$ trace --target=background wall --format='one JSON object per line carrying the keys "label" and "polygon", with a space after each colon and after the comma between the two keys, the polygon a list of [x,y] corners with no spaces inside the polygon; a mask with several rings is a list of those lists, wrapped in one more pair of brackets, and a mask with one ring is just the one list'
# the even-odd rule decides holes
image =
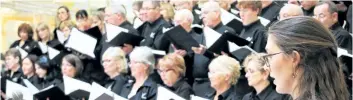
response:
{"label": "background wall", "polygon": [[117,4],[122,4],[126,6],[128,19],[131,20],[134,16],[132,12],[132,4],[133,0],[0,0],[0,30],[1,34],[0,39],[0,52],[5,52],[13,42],[19,39],[17,33],[17,29],[20,24],[24,22],[30,24],[34,29],[37,23],[41,22],[45,22],[49,25],[51,30],[53,30],[55,25],[56,11],[58,7],[64,5],[70,8],[71,20],[76,20],[74,16],[76,12],[81,9],[86,9],[89,13],[93,10],[95,10],[99,8],[104,7],[112,3]]}

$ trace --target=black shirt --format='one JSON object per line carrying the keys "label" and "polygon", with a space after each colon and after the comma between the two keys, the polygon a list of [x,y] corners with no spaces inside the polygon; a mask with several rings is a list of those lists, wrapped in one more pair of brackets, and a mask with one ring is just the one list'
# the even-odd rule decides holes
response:
{"label": "black shirt", "polygon": [[[157,84],[151,79],[153,78],[148,77],[145,81],[143,85],[139,88],[138,89],[135,95],[128,99],[131,100],[156,100],[157,90]],[[121,91],[120,96],[125,97],[123,98],[128,98],[128,96],[130,93],[132,89],[135,82],[130,82],[126,84],[125,84],[122,90]]]}
{"label": "black shirt", "polygon": [[[238,96],[236,92],[234,90],[232,85],[230,88],[223,93],[219,95],[218,96],[218,100],[241,100],[241,96]],[[208,94],[205,95],[208,97],[208,99],[213,100],[214,100],[216,93],[216,91],[213,91]]]}
{"label": "black shirt", "polygon": [[18,46],[20,47],[29,54],[33,54],[38,56],[42,54],[41,53],[40,49],[38,49],[38,45],[35,41],[31,40],[26,40],[22,46],[20,46],[20,41],[22,40],[17,40],[9,46],[11,47],[9,48],[14,48]]}
{"label": "black shirt", "polygon": [[191,87],[184,79],[180,79],[171,87],[166,86],[169,88],[169,89],[178,95],[184,98],[185,99],[189,100],[190,99],[190,95],[194,93],[193,92]]}
{"label": "black shirt", "polygon": [[331,29],[331,31],[335,37],[337,42],[340,47],[350,50],[352,50],[352,37],[349,32],[343,29],[339,24],[340,23],[334,23],[336,24],[332,25],[330,29]]}
{"label": "black shirt", "polygon": [[107,82],[109,83],[105,85],[105,87],[110,89],[112,91],[117,94],[121,94],[120,93],[124,85],[128,83],[129,77],[129,76],[125,74],[121,74],[117,76],[110,80],[112,82]]}
{"label": "black shirt", "polygon": [[314,6],[308,10],[305,10],[303,7],[302,9],[305,16],[313,16],[314,14],[314,10],[315,6]]}
{"label": "black shirt", "polygon": [[141,45],[143,46],[147,46],[152,48],[153,49],[159,50],[168,51],[170,43],[171,42],[166,39],[168,38],[164,38],[163,29],[164,28],[169,28],[172,26],[168,22],[164,20],[162,16],[160,16],[157,20],[151,23],[150,22],[146,24],[142,30],[142,35],[145,39],[141,41]]}
{"label": "black shirt", "polygon": [[240,35],[240,37],[249,41],[252,43],[249,47],[253,49],[257,52],[265,52],[265,48],[267,40],[267,36],[265,32],[266,31],[265,27],[261,24],[260,20],[258,20],[248,25],[244,26],[244,27]]}
{"label": "black shirt", "polygon": [[257,94],[255,90],[252,92],[245,95],[242,100],[289,100],[290,96],[288,95],[281,94],[277,93],[274,86],[270,84],[271,85],[269,85],[262,91],[258,94]]}
{"label": "black shirt", "polygon": [[277,16],[279,16],[279,12],[281,8],[281,7],[276,4],[273,2],[271,4],[261,10],[261,12],[260,16],[265,18],[271,21],[272,22],[276,20],[277,20]]}
{"label": "black shirt", "polygon": [[20,66],[19,65],[19,69],[13,73],[12,77],[11,74],[11,70],[6,70],[8,71],[3,72],[1,76],[2,76],[1,79],[1,88],[2,92],[4,92],[5,94],[6,90],[6,80],[9,80],[16,83],[21,84],[22,80],[20,79],[23,77],[23,73]]}

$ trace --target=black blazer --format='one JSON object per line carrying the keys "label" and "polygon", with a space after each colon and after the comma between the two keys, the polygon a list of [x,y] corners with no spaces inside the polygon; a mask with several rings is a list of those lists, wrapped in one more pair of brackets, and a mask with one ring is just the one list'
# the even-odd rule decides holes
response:
{"label": "black blazer", "polygon": [[128,83],[128,80],[132,78],[126,74],[121,74],[117,76],[110,80],[109,81],[111,82],[107,82],[109,83],[104,86],[109,89],[115,93],[118,94],[120,94],[122,89],[123,89],[123,86]]}
{"label": "black blazer", "polygon": [[[153,78],[148,77],[148,78],[144,83],[137,91],[135,95],[128,99],[131,100],[156,100],[157,86],[157,84],[151,79]],[[130,82],[125,85],[124,86],[120,94],[119,95],[123,97],[128,98],[128,96],[130,93],[133,86],[135,82]]]}
{"label": "black blazer", "polygon": [[179,79],[172,87],[164,86],[166,87],[171,90],[171,91],[184,98],[185,99],[189,100],[190,99],[190,95],[194,93],[193,92],[191,86],[183,79]]}

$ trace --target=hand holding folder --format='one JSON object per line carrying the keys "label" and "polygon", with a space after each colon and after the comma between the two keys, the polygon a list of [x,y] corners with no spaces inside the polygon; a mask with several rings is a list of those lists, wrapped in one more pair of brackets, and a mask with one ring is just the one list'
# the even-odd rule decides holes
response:
{"label": "hand holding folder", "polygon": [[192,51],[191,47],[198,47],[199,45],[199,43],[194,39],[192,37],[186,30],[179,25],[173,28],[168,31],[166,31],[165,35],[172,43],[176,48],[176,49],[180,49],[185,50],[190,52],[191,51]]}

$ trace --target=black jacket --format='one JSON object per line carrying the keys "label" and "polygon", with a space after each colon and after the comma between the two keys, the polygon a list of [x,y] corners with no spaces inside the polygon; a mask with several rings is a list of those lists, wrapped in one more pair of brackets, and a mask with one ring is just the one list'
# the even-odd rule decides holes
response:
{"label": "black jacket", "polygon": [[267,40],[266,30],[264,26],[261,24],[260,20],[258,20],[248,25],[244,26],[244,27],[240,35],[240,37],[249,41],[252,43],[249,47],[253,49],[257,52],[265,52],[265,48]]}
{"label": "black jacket", "polygon": [[180,79],[171,87],[166,86],[167,88],[171,90],[171,91],[184,98],[185,99],[189,100],[190,99],[190,95],[194,93],[193,92],[191,87],[184,79]]}
{"label": "black jacket", "polygon": [[129,79],[131,79],[130,76],[129,76],[125,74],[121,74],[117,76],[110,80],[110,82],[107,82],[109,83],[104,86],[109,89],[115,93],[118,94],[120,94],[122,89],[125,84],[127,84]]}
{"label": "black jacket", "polygon": [[277,93],[275,89],[275,86],[271,84],[269,85],[263,90],[258,94],[257,94],[255,90],[250,93],[246,94],[243,98],[242,100],[289,100],[290,96],[289,95],[281,94]]}
{"label": "black jacket", "polygon": [[9,48],[14,48],[18,46],[19,46],[25,51],[29,54],[33,54],[38,56],[42,54],[40,49],[39,48],[38,44],[34,41],[32,40],[26,40],[24,44],[21,46],[20,45],[20,41],[22,40],[17,40],[9,46],[11,47]]}
{"label": "black jacket", "polygon": [[[135,95],[128,99],[131,100],[156,100],[157,90],[157,85],[150,77],[148,78],[146,79],[148,80],[145,80],[144,84],[138,89]],[[129,93],[130,94],[132,87],[133,89],[134,82],[130,82],[130,83],[125,84],[120,94],[120,96],[125,97],[123,98],[128,98]]]}
{"label": "black jacket", "polygon": [[265,18],[271,21],[272,22],[276,20],[277,20],[277,16],[279,16],[279,12],[281,8],[281,7],[274,2],[271,3],[271,4],[261,10],[261,12],[260,16]]}
{"label": "black jacket", "polygon": [[164,20],[162,16],[160,16],[157,20],[151,23],[146,24],[142,30],[141,35],[146,39],[142,40],[142,41],[140,45],[145,46],[151,47],[153,49],[159,50],[168,51],[170,43],[170,41],[166,38],[164,36],[163,32],[163,28],[168,28],[173,27],[168,22]]}
{"label": "black jacket", "polygon": [[331,31],[335,37],[336,40],[339,46],[346,49],[351,50],[352,50],[352,37],[349,32],[343,29],[339,24],[340,23],[334,23],[336,24],[332,25],[330,29],[331,29]]}
{"label": "black jacket", "polygon": [[[218,96],[218,100],[241,100],[241,96],[237,95],[237,94],[234,90],[232,85],[228,90]],[[206,97],[208,97],[208,99],[213,100],[216,94],[216,91],[213,91],[208,94],[206,94]]]}

